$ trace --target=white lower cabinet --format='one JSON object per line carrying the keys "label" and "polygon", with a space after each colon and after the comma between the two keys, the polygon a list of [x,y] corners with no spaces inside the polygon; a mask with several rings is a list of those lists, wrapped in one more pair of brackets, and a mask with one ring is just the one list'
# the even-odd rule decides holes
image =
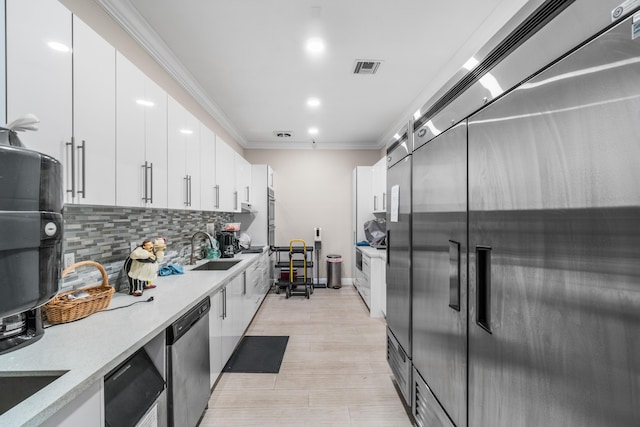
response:
{"label": "white lower cabinet", "polygon": [[[354,285],[363,299],[370,311],[370,317],[384,317],[386,314],[386,259],[383,254],[374,253],[374,256],[370,256],[363,250],[355,248],[362,253],[362,270],[355,268]],[[370,249],[376,251],[375,249]]]}
{"label": "white lower cabinet", "polygon": [[243,309],[243,273],[224,285],[211,296],[211,309],[209,317],[210,359],[210,381],[212,386],[222,371],[226,363],[232,354],[240,339],[245,329]]}
{"label": "white lower cabinet", "polygon": [[102,379],[93,384],[51,417],[46,420],[41,426],[46,427],[62,426],[73,427],[101,427],[105,425],[103,417],[103,397],[104,389]]}
{"label": "white lower cabinet", "polygon": [[222,324],[224,321],[225,288],[220,289],[210,296],[211,300],[211,307],[209,315],[209,337],[210,359],[210,386],[212,387],[223,369],[226,359],[223,360],[222,341]]}
{"label": "white lower cabinet", "polygon": [[268,275],[268,254],[264,253],[258,261],[249,266],[246,270],[224,285],[211,295],[211,308],[209,316],[210,376],[210,385],[214,384],[236,347],[269,289],[265,284],[264,278]]}

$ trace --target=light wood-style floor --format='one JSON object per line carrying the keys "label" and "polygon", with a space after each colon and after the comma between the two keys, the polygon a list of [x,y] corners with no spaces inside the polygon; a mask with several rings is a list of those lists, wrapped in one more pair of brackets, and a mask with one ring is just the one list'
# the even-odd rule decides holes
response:
{"label": "light wood-style floor", "polygon": [[201,422],[200,427],[223,426],[387,426],[391,427],[412,426],[411,421],[393,384],[391,372],[386,361],[385,319],[373,319],[353,286],[344,286],[340,289],[317,288],[309,300],[300,295],[285,299],[284,294],[269,293],[249,328],[246,335],[289,335],[289,340],[279,374],[250,374],[224,373],[213,391],[208,408]]}

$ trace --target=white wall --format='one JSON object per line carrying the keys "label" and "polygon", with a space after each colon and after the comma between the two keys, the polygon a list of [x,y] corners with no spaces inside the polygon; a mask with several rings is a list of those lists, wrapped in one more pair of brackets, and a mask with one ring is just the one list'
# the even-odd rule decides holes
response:
{"label": "white wall", "polygon": [[288,245],[291,239],[303,239],[309,244],[313,245],[313,235],[314,227],[321,227],[323,236],[320,270],[320,278],[326,278],[326,254],[339,254],[343,256],[342,276],[349,279],[351,275],[351,227],[352,191],[351,186],[352,170],[357,166],[371,166],[382,157],[379,150],[245,150],[245,157],[253,164],[270,164],[275,174],[274,186],[276,201],[276,245],[281,246]]}

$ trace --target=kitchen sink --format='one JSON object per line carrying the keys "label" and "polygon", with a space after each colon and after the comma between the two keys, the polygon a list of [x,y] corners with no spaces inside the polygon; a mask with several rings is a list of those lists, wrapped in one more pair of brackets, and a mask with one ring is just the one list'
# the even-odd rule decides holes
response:
{"label": "kitchen sink", "polygon": [[42,389],[66,373],[68,371],[44,371],[42,372],[0,372],[0,415],[1,415]]}
{"label": "kitchen sink", "polygon": [[240,260],[211,260],[191,270],[194,271],[214,271],[227,270],[240,262]]}

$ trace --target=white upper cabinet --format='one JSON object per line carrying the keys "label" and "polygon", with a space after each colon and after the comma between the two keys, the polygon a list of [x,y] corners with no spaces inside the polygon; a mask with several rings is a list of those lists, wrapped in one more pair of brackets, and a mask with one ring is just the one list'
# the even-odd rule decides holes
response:
{"label": "white upper cabinet", "polygon": [[235,189],[237,202],[235,206],[235,211],[238,212],[241,210],[242,204],[251,204],[251,181],[252,177],[251,170],[251,164],[238,153],[234,151],[235,163],[235,172],[236,176],[235,181]]}
{"label": "white upper cabinet", "polygon": [[182,105],[169,96],[168,101],[168,152],[169,166],[167,187],[168,191],[168,207],[176,209],[200,209],[200,144],[199,140],[200,124]]}
{"label": "white upper cabinet", "polygon": [[[66,168],[65,153],[66,143],[71,142],[72,128],[72,14],[57,1],[45,0],[15,0],[6,2],[6,61],[7,97],[7,121],[10,122],[27,113],[33,113],[39,120],[38,131],[26,131],[19,134],[20,139],[27,148],[48,154],[62,162]],[[65,179],[66,189],[70,190],[70,179]],[[67,153],[71,157],[71,149]]]}
{"label": "white upper cabinet", "polygon": [[232,212],[236,211],[239,205],[235,188],[235,151],[218,136],[216,138],[216,167],[215,171],[216,177],[216,186],[219,193],[218,196],[219,204],[217,210],[225,212]]}
{"label": "white upper cabinet", "polygon": [[373,166],[373,181],[372,185],[373,193],[373,209],[374,213],[385,213],[386,211],[387,198],[386,189],[386,179],[387,165],[386,158],[384,157]]}
{"label": "white upper cabinet", "polygon": [[219,202],[219,193],[217,188],[215,171],[216,167],[216,135],[207,127],[202,123],[200,124],[201,180],[201,209],[211,211],[218,210]]}
{"label": "white upper cabinet", "polygon": [[167,183],[168,179],[168,163],[167,152],[168,148],[167,121],[168,116],[167,107],[167,95],[164,90],[149,78],[145,78],[145,99],[154,104],[145,106],[145,159],[147,171],[146,180],[146,206],[164,208],[168,206]]}
{"label": "white upper cabinet", "polygon": [[75,170],[71,170],[72,165],[68,164],[66,169],[74,174],[76,193],[74,198],[66,200],[70,202],[97,205],[114,205],[116,201],[116,193],[115,178],[116,174],[115,115],[115,49],[82,21],[73,16],[73,133],[76,150]]}
{"label": "white upper cabinet", "polygon": [[119,52],[116,59],[117,81],[116,97],[117,101],[117,119],[116,123],[117,143],[117,186],[117,204],[121,206],[132,206],[167,207],[167,96],[165,92]]}

